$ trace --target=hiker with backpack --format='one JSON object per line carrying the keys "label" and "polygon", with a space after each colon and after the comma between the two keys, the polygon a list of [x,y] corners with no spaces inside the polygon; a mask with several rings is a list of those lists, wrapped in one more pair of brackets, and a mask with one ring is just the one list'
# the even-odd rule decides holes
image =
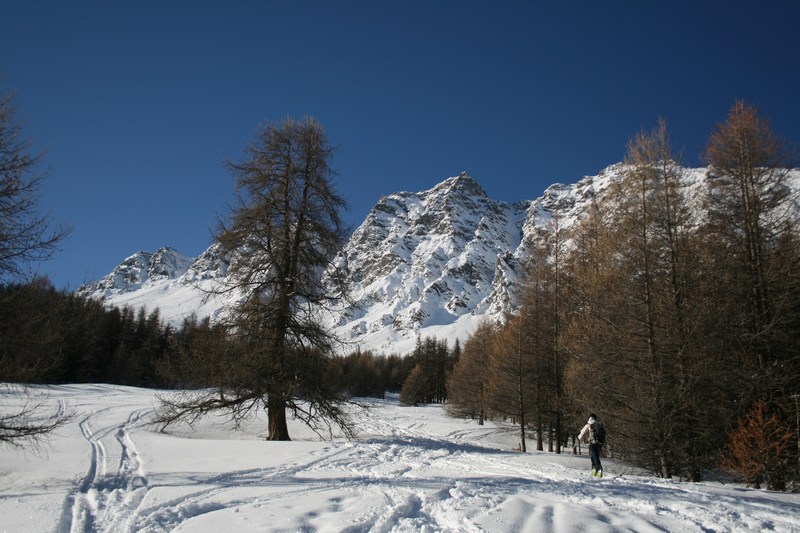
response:
{"label": "hiker with backpack", "polygon": [[579,434],[578,439],[584,442],[588,442],[592,468],[591,473],[593,477],[602,477],[602,467],[600,459],[600,451],[605,441],[605,431],[603,426],[598,420],[596,415],[592,413],[589,417],[588,421]]}

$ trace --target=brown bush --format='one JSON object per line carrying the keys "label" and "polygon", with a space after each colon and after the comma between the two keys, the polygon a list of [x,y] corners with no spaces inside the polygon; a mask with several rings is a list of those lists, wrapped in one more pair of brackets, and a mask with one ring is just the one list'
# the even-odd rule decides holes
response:
{"label": "brown bush", "polygon": [[726,455],[720,460],[720,466],[734,475],[740,476],[749,485],[759,489],[763,482],[768,490],[785,490],[788,465],[788,448],[793,436],[791,431],[783,424],[778,411],[767,417],[768,405],[762,400],[758,400],[753,406],[746,416],[738,421],[737,427],[728,429],[729,443],[725,450]]}

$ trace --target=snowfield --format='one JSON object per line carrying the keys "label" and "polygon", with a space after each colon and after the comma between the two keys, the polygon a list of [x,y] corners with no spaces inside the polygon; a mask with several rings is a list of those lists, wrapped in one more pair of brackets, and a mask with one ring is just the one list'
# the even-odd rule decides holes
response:
{"label": "snowfield", "polygon": [[[371,410],[357,413],[359,439],[323,441],[295,421],[289,428],[294,442],[264,442],[264,419],[250,421],[238,430],[220,420],[204,420],[194,428],[177,427],[164,434],[146,423],[157,402],[157,391],[105,385],[67,385],[30,389],[34,396],[46,394],[54,412],[65,409],[74,415],[70,423],[58,430],[38,454],[0,447],[0,532],[172,531],[229,533],[264,531],[310,532],[497,531],[565,532],[580,531],[800,531],[800,495],[771,492],[718,483],[687,484],[638,475],[610,459],[604,459],[606,478],[590,478],[588,457],[535,452],[522,455],[512,449],[518,445],[513,433],[498,426],[448,418],[440,406],[402,408],[395,399],[370,400]],[[18,388],[3,389],[0,401],[4,409],[22,400]]]}

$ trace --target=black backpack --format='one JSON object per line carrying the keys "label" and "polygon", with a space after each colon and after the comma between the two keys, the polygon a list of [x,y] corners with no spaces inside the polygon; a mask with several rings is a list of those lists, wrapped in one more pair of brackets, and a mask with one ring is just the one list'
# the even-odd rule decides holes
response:
{"label": "black backpack", "polygon": [[592,442],[599,445],[599,446],[603,446],[606,442],[606,432],[604,426],[600,422],[596,422],[591,426],[592,438]]}

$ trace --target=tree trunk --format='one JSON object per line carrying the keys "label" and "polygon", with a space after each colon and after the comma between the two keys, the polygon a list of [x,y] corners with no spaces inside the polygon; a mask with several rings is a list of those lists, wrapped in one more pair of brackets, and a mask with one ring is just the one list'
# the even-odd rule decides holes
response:
{"label": "tree trunk", "polygon": [[[520,438],[520,450],[523,454],[527,452],[525,431],[526,419],[525,403],[521,379],[518,385],[519,418]],[[521,371],[519,374],[521,378]]]}
{"label": "tree trunk", "polygon": [[286,404],[283,400],[270,397],[268,405],[268,435],[267,440],[274,441],[287,441],[291,440],[289,436],[286,415]]}
{"label": "tree trunk", "polygon": [[554,430],[555,436],[555,442],[556,446],[555,449],[555,453],[560,454],[562,453],[562,437],[561,418],[560,407],[558,407],[555,416],[555,426]]}
{"label": "tree trunk", "polygon": [[544,451],[543,442],[543,423],[541,415],[538,415],[537,420],[537,442],[536,451]]}
{"label": "tree trunk", "polygon": [[668,479],[672,477],[670,469],[669,461],[665,453],[660,454],[660,464],[661,476],[666,479]]}

